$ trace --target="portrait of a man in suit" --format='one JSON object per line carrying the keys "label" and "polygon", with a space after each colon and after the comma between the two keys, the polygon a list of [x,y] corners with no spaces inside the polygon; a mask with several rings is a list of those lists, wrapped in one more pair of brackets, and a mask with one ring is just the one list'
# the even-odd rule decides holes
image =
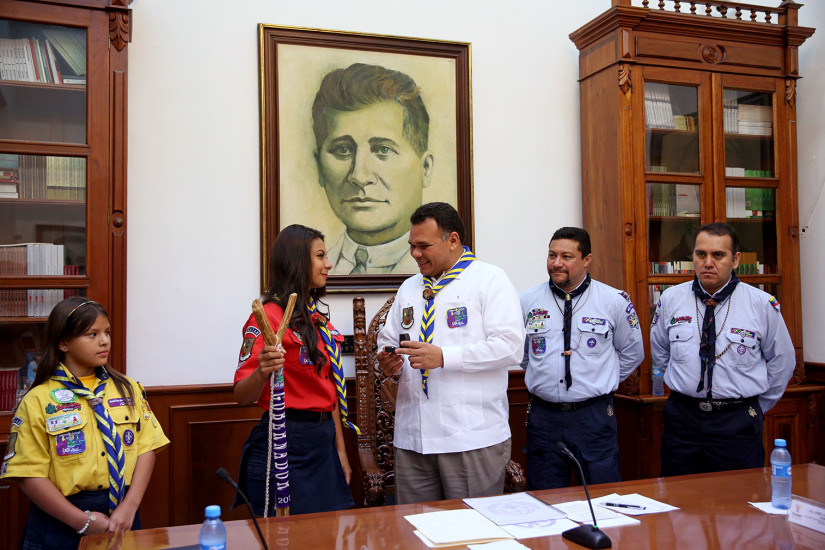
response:
{"label": "portrait of a man in suit", "polygon": [[334,70],[324,76],[312,106],[313,131],[316,147],[314,153],[320,183],[332,210],[345,227],[345,231],[328,251],[333,267],[331,275],[405,273],[414,273],[419,270],[409,253],[410,214],[422,203],[423,190],[431,183],[436,158],[428,148],[429,116],[416,83],[408,74],[373,64],[356,63],[347,67]]}

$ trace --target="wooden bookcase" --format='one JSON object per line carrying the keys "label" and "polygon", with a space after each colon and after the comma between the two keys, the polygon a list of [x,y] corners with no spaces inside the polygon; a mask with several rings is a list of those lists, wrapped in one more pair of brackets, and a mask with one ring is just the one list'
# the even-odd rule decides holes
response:
{"label": "wooden bookcase", "polygon": [[[0,369],[8,372],[30,362],[43,334],[48,311],[62,298],[76,293],[99,301],[111,315],[114,345],[109,364],[125,372],[127,47],[131,34],[131,0],[4,0],[0,5],[0,51],[7,52],[0,56],[0,284]],[[0,483],[0,509],[20,512],[3,513],[7,528],[0,528],[0,547],[17,547],[26,511],[25,500],[15,487]],[[6,406],[0,413],[0,452],[5,455],[11,415]]]}
{"label": "wooden bookcase", "polygon": [[[631,293],[642,327],[648,327],[661,290],[693,278],[691,256],[694,232],[703,222],[726,221],[735,227],[740,236],[743,258],[738,272],[743,280],[777,296],[797,351],[797,368],[784,398],[765,420],[766,449],[772,448],[772,438],[786,436],[795,462],[809,462],[814,434],[816,393],[825,387],[806,383],[802,354],[796,142],[796,86],[799,76],[797,49],[815,30],[798,26],[799,4],[785,0],[776,8],[726,2],[648,2],[613,0],[610,9],[570,35],[579,52],[583,219],[592,239],[594,258],[590,273],[597,279]],[[619,419],[622,475],[627,479],[658,476],[663,398],[651,396],[649,330],[645,330],[646,360],[618,390],[616,404]]]}

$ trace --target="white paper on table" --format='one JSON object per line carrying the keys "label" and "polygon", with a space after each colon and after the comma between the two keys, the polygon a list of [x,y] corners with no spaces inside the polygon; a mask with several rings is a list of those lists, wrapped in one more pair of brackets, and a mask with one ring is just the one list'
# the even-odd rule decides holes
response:
{"label": "white paper on table", "polygon": [[503,539],[509,539],[513,537],[474,509],[458,509],[410,515],[404,517],[421,533],[416,533],[419,537],[423,536],[435,545],[449,545],[466,544],[476,542],[486,542]]}
{"label": "white paper on table", "polygon": [[498,541],[494,542],[468,545],[470,550],[529,550],[529,548],[514,540],[510,539],[508,540]]}
{"label": "white paper on table", "polygon": [[[593,506],[593,512],[599,527],[608,527],[640,524],[639,520],[624,515],[607,508],[599,506]],[[583,500],[553,505],[558,509],[566,513],[569,519],[584,524],[592,525],[593,519],[587,500]]]}
{"label": "white paper on table", "polygon": [[[615,493],[613,494],[604,496],[593,499],[593,503],[605,508],[627,515],[640,515],[672,511],[680,509],[671,505],[634,493],[633,494],[621,495]],[[644,507],[644,509],[639,509],[619,507],[613,507],[605,506],[605,502],[630,504]]]}
{"label": "white paper on table", "polygon": [[503,529],[518,539],[535,538],[535,537],[559,535],[565,531],[579,526],[579,524],[565,518],[541,521],[502,526]]}
{"label": "white paper on table", "polygon": [[780,515],[787,515],[789,510],[785,509],[778,509],[773,507],[770,502],[748,502],[748,504],[764,512],[769,514]]}
{"label": "white paper on table", "polygon": [[466,504],[479,512],[499,526],[564,518],[565,514],[552,506],[527,493],[522,492],[498,496],[462,499]]}

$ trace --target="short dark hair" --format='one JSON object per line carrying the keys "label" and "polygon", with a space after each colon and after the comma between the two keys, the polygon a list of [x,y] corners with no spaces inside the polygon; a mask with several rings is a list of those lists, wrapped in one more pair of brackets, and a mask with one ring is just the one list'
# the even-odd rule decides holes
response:
{"label": "short dark hair", "polygon": [[591,240],[587,231],[578,227],[566,226],[555,231],[551,238],[551,242],[560,239],[567,239],[572,240],[578,243],[578,249],[584,258],[591,254]]}
{"label": "short dark hair", "polygon": [[433,219],[442,232],[442,238],[445,242],[453,232],[457,233],[461,243],[464,244],[465,240],[465,227],[458,213],[454,207],[447,203],[441,202],[430,202],[422,205],[416,209],[410,217],[410,221],[413,226],[424,222],[428,219]]}
{"label": "short dark hair", "polygon": [[335,69],[323,78],[312,107],[313,128],[316,142],[316,147],[320,149],[329,132],[329,111],[355,111],[380,102],[389,101],[398,102],[404,109],[402,134],[420,157],[428,148],[429,116],[420,95],[420,89],[409,75],[380,66],[357,63],[343,69]]}
{"label": "short dark hair", "polygon": [[730,225],[725,223],[713,222],[701,226],[696,232],[694,239],[694,248],[696,239],[701,232],[706,232],[712,235],[721,236],[729,235],[731,239],[732,253],[734,256],[740,249],[740,244],[738,235],[735,229]]}

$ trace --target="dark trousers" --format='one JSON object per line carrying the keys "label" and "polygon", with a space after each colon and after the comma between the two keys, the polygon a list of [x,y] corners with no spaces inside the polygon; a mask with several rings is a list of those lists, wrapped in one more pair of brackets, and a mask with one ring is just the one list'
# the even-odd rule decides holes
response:
{"label": "dark trousers", "polygon": [[[80,542],[82,535],[77,534],[76,530],[43,511],[35,504],[31,502],[27,521],[24,532],[24,538],[20,546],[21,550],[76,550]],[[108,488],[104,490],[90,491],[82,491],[66,498],[79,509],[110,515],[108,507],[109,499],[109,492]],[[136,513],[131,530],[141,529],[140,514]]]}
{"label": "dark trousers", "polygon": [[762,440],[763,424],[763,414],[756,397],[745,399],[743,403],[707,411],[700,409],[699,400],[671,392],[663,411],[664,427],[661,451],[661,476],[670,476],[760,467],[764,465],[765,454]]}
{"label": "dark trousers", "polygon": [[[354,505],[335,444],[335,424],[331,417],[322,422],[309,422],[286,420],[287,449],[289,470],[290,515],[297,514],[348,509]],[[256,515],[262,516],[265,507],[268,445],[268,412],[265,412],[260,422],[253,429],[243,449],[239,477],[239,486],[248,496]],[[275,484],[274,471],[270,478],[270,508],[268,516],[275,516]],[[236,498],[234,506],[244,504]]]}
{"label": "dark trousers", "polygon": [[530,410],[527,421],[527,444],[524,450],[527,457],[526,474],[528,489],[536,490],[570,486],[572,461],[555,447],[562,440],[581,463],[587,483],[592,484],[621,481],[619,470],[617,424],[614,411],[612,394],[593,399],[587,406],[571,410],[552,410],[550,406],[535,396],[531,396]]}

